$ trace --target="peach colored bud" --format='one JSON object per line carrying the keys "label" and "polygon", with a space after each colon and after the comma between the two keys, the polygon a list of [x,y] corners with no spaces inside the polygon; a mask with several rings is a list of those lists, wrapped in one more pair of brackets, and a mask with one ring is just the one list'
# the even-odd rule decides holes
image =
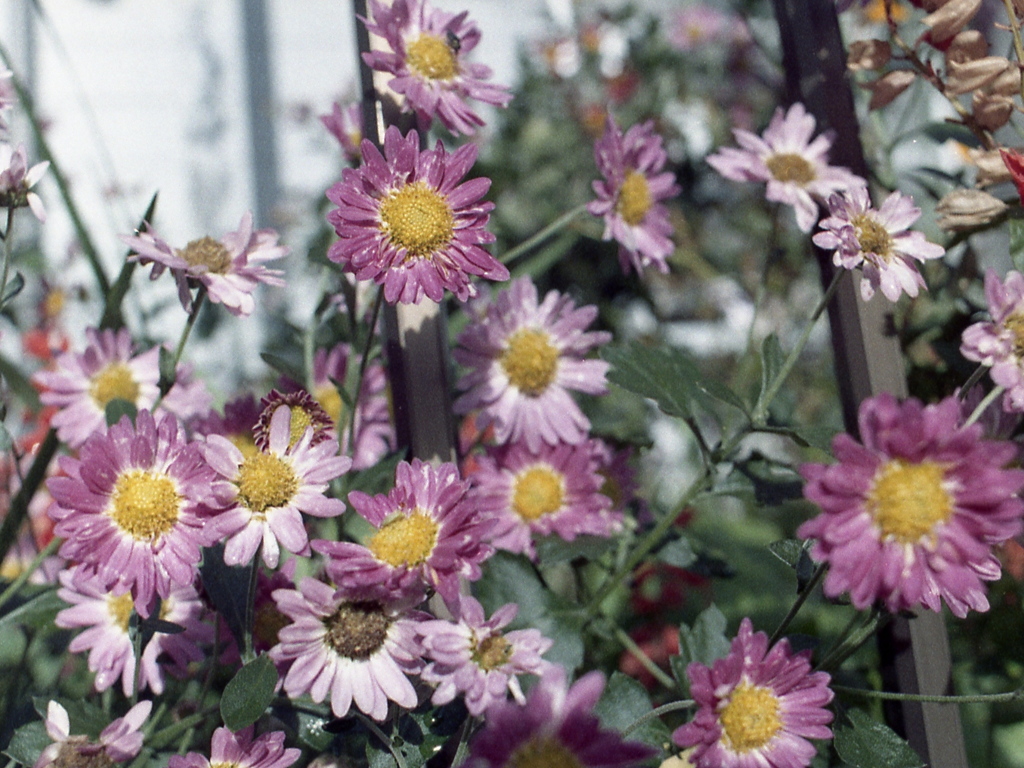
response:
{"label": "peach colored bud", "polygon": [[1012,64],[988,86],[988,90],[995,94],[1008,97],[1014,97],[1020,94],[1021,82],[1021,73],[1019,65]]}
{"label": "peach colored bud", "polygon": [[863,87],[871,91],[872,95],[869,105],[869,110],[879,109],[889,104],[912,84],[917,76],[910,70],[895,70],[873,81],[863,84]]}
{"label": "peach colored bud", "polygon": [[955,231],[975,228],[990,223],[1005,212],[1008,206],[1001,200],[981,190],[975,189],[959,189],[945,195],[934,208],[939,215],[936,223],[945,231]]}
{"label": "peach colored bud", "polygon": [[985,130],[993,131],[1005,125],[1009,120],[1013,112],[1014,106],[1013,100],[1006,96],[988,94],[978,91],[972,98],[972,113],[978,125]]}
{"label": "peach colored bud", "polygon": [[952,38],[964,28],[979,10],[982,0],[950,0],[922,19],[923,23],[930,28],[930,39],[932,43],[942,43]]}
{"label": "peach colored bud", "polygon": [[987,40],[980,31],[972,29],[965,29],[956,35],[951,42],[945,53],[947,63],[952,62],[963,63],[987,56],[989,47]]}
{"label": "peach colored bud", "polygon": [[999,150],[987,150],[972,148],[967,151],[968,158],[977,170],[975,182],[978,186],[988,186],[1009,181],[1012,177]]}
{"label": "peach colored bud", "polygon": [[891,47],[887,40],[858,40],[851,44],[849,48],[847,65],[851,71],[869,70],[876,70],[881,68],[891,59]]}
{"label": "peach colored bud", "polygon": [[964,63],[948,62],[945,92],[949,95],[960,95],[983,87],[989,84],[1002,74],[1012,65],[1007,58],[995,56],[990,56]]}

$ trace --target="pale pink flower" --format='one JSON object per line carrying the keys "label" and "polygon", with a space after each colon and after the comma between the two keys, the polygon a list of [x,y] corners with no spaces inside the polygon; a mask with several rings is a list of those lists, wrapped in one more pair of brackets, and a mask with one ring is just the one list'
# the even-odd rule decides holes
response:
{"label": "pale pink flower", "polygon": [[1007,390],[1002,401],[1002,408],[1009,412],[1024,413],[1024,275],[1014,270],[1009,271],[1003,282],[993,270],[988,270],[985,279],[985,293],[991,320],[974,323],[963,331],[960,351],[965,358],[989,367],[992,380]]}
{"label": "pale pink flower", "polygon": [[363,124],[362,105],[358,102],[353,102],[344,107],[337,102],[333,102],[332,113],[318,117],[322,124],[339,142],[345,159],[351,162],[358,162],[361,158],[361,144],[363,137]]}
{"label": "pale pink flower", "polygon": [[214,768],[218,766],[237,768],[288,768],[298,760],[302,752],[299,748],[288,748],[284,746],[286,735],[281,731],[268,731],[253,739],[254,728],[251,726],[235,733],[226,727],[218,727],[212,735],[209,759],[200,753],[192,752],[185,755],[171,755],[167,768]]}
{"label": "pale pink flower", "polygon": [[45,223],[46,214],[41,198],[32,189],[49,168],[49,161],[44,161],[28,167],[25,145],[19,144],[16,149],[6,142],[0,141],[0,208],[9,208],[28,207],[40,222]]}
{"label": "pale pink flower", "polygon": [[58,702],[51,700],[48,705],[45,723],[46,730],[53,742],[43,750],[33,768],[46,768],[53,765],[77,765],[93,763],[101,752],[113,763],[129,762],[139,755],[144,741],[144,734],[139,730],[151,712],[152,702],[147,700],[139,702],[122,717],[116,719],[103,729],[96,743],[91,742],[85,735],[70,735],[70,720],[66,709]]}

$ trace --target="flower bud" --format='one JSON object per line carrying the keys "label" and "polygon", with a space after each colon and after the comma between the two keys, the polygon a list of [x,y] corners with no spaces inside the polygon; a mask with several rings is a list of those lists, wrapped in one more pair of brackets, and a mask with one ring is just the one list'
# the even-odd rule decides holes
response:
{"label": "flower bud", "polygon": [[952,61],[948,63],[945,89],[946,95],[960,95],[985,86],[992,82],[1005,72],[1007,68],[1013,66],[1006,57],[990,56],[971,61],[960,63]]}
{"label": "flower bud", "polygon": [[964,63],[987,56],[989,48],[988,41],[980,31],[972,29],[964,29],[953,38],[945,52],[946,62]]}
{"label": "flower bud", "polygon": [[894,70],[879,78],[862,86],[871,91],[872,95],[869,105],[869,110],[874,110],[885,106],[890,103],[913,83],[916,77],[915,73],[911,70]]}
{"label": "flower bud", "polygon": [[936,223],[946,231],[966,230],[980,227],[991,222],[1004,213],[1008,206],[1001,200],[981,190],[975,189],[958,189],[945,195],[936,206],[935,210],[940,215]]}
{"label": "flower bud", "polygon": [[891,59],[891,47],[887,40],[857,40],[850,45],[848,55],[847,66],[851,71],[870,70],[879,70]]}
{"label": "flower bud", "polygon": [[989,186],[1010,181],[1012,177],[1010,171],[1005,163],[1000,150],[988,150],[973,148],[967,151],[968,158],[977,170],[975,182],[978,186]]}
{"label": "flower bud", "polygon": [[987,94],[979,91],[975,93],[972,99],[972,112],[978,126],[989,131],[993,131],[1006,125],[1013,113],[1014,105],[1012,98],[995,94]]}
{"label": "flower bud", "polygon": [[922,19],[923,23],[930,28],[929,39],[933,44],[940,44],[950,40],[968,24],[980,8],[982,0],[950,0]]}

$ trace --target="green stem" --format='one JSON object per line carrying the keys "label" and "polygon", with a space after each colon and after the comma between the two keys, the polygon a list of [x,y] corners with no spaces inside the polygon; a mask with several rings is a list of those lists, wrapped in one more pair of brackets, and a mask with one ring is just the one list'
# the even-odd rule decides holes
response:
{"label": "green stem", "polygon": [[0,526],[0,563],[4,560],[17,539],[18,534],[28,514],[28,504],[45,477],[50,463],[57,450],[59,443],[55,429],[50,429],[37,451],[36,456],[25,477],[24,482],[11,502],[6,516]]}
{"label": "green stem", "polygon": [[676,681],[662,670],[634,640],[620,627],[615,627],[614,634],[616,638],[624,648],[636,658],[641,664],[661,685],[670,690],[675,691],[677,687]]}
{"label": "green stem", "polygon": [[132,691],[130,699],[132,707],[137,704],[138,700],[141,677],[142,663],[142,630],[140,626],[141,619],[133,604],[129,625],[135,664],[133,679]]}
{"label": "green stem", "polygon": [[451,763],[452,768],[458,768],[465,760],[467,756],[469,740],[479,726],[480,722],[477,718],[469,717],[462,724],[459,742]]}
{"label": "green stem", "polygon": [[643,715],[621,731],[621,736],[624,737],[648,722],[669,713],[692,708],[696,704],[694,700],[688,699],[668,703],[658,707]]}
{"label": "green stem", "polygon": [[356,419],[362,386],[374,339],[374,335],[383,301],[384,295],[383,287],[378,290],[372,309],[370,322],[367,332],[366,340],[361,354],[357,379],[350,409],[348,436],[346,442],[345,453],[349,455],[355,444],[355,435]]}
{"label": "green stem", "polygon": [[773,646],[783,635],[790,624],[824,575],[827,569],[827,564],[823,563],[817,566],[811,577],[800,592],[787,614],[772,635],[769,641],[769,646]]}
{"label": "green stem", "polygon": [[407,768],[404,759],[401,754],[395,747],[391,739],[379,728],[375,722],[361,713],[355,712],[357,718],[373,733],[378,737],[387,748],[395,760],[398,768]]}
{"label": "green stem", "polygon": [[980,418],[991,403],[1001,395],[1006,389],[1001,385],[997,385],[988,393],[976,407],[967,420],[963,424],[964,428],[971,426]]}
{"label": "green stem", "polygon": [[172,740],[180,733],[194,727],[212,715],[219,712],[219,705],[204,709],[175,722],[147,738],[147,744],[156,749],[160,749]]}
{"label": "green stem", "polygon": [[[186,345],[206,297],[206,289],[204,285],[200,284],[194,299],[179,341],[173,354],[172,363],[170,370],[176,372]],[[165,390],[161,385],[161,393],[149,411],[155,412],[170,389],[169,385]],[[163,373],[161,369],[161,384],[163,384]]]}
{"label": "green stem", "polygon": [[505,266],[525,255],[580,216],[587,212],[586,205],[582,205],[568,211],[525,241],[502,254],[499,259]]}
{"label": "green stem", "polygon": [[6,294],[10,265],[13,258],[13,245],[12,228],[14,216],[14,207],[8,207],[6,228],[4,234],[4,251],[2,271],[2,275],[0,275],[0,309],[3,309],[3,298]]}
{"label": "green stem", "polygon": [[878,608],[874,608],[868,618],[860,628],[841,641],[827,654],[825,658],[816,665],[816,669],[831,672],[835,670],[885,624],[891,619],[891,614],[883,614]]}
{"label": "green stem", "polygon": [[751,420],[755,426],[764,421],[767,415],[769,407],[790,374],[804,348],[817,321],[825,310],[838,288],[842,277],[846,274],[844,270],[837,270],[823,296],[810,316],[800,337],[782,365],[774,378],[760,395],[752,413]]}
{"label": "green stem", "polygon": [[927,703],[956,704],[987,703],[1006,703],[1024,697],[1024,688],[1019,688],[1012,691],[999,694],[953,695],[932,695],[897,693],[855,688],[831,683],[832,690],[873,699],[900,701],[907,701]]}
{"label": "green stem", "polygon": [[61,543],[61,539],[53,538],[45,548],[38,553],[26,569],[22,571],[0,595],[0,608],[13,597],[39,567],[44,559],[54,554]]}
{"label": "green stem", "polygon": [[973,386],[978,383],[988,369],[988,366],[979,364],[972,373],[959,390],[958,396],[961,401],[965,400]]}

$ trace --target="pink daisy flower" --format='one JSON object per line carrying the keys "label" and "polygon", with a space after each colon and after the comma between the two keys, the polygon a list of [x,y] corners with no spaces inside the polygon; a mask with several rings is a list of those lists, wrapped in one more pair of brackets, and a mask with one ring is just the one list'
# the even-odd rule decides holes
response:
{"label": "pink daisy flower", "polygon": [[339,142],[345,159],[351,162],[358,162],[361,158],[361,150],[360,146],[363,138],[363,118],[361,105],[359,101],[348,104],[344,109],[337,101],[332,104],[332,113],[318,117],[322,124]]}
{"label": "pink daisy flower", "polygon": [[9,208],[29,207],[32,212],[41,223],[45,223],[46,213],[41,198],[32,189],[49,169],[49,161],[40,162],[29,168],[27,162],[27,154],[25,146],[21,144],[14,148],[6,142],[0,141],[0,207]]}
{"label": "pink daisy flower", "polygon": [[[88,668],[95,673],[94,686],[97,691],[104,691],[120,679],[124,696],[131,696],[134,690],[135,656],[129,626],[133,603],[130,592],[116,595],[105,590],[97,578],[81,568],[63,570],[59,575],[61,586],[57,595],[71,606],[57,613],[55,624],[63,629],[83,629],[71,641],[67,649],[73,653],[88,653]],[[202,661],[206,655],[201,647],[213,641],[213,628],[202,620],[207,612],[193,585],[175,586],[168,597],[161,602],[159,619],[183,627],[185,631],[175,634],[155,633],[143,650],[139,678],[139,690],[151,689],[157,695],[164,691],[164,666],[168,664],[178,677],[186,676],[188,663]]]}
{"label": "pink daisy flower", "polygon": [[908,229],[919,217],[922,211],[914,205],[913,198],[894,191],[886,199],[879,210],[873,209],[867,187],[856,188],[830,196],[828,203],[830,215],[818,224],[823,230],[812,237],[813,242],[821,248],[834,251],[833,261],[836,266],[851,270],[860,267],[864,270],[860,286],[862,299],[869,301],[879,287],[889,301],[896,302],[903,291],[912,297],[917,296],[919,288],[927,288],[914,262],[940,258],[946,253],[943,247],[928,241],[922,233]]}
{"label": "pink daisy flower", "polygon": [[91,742],[85,735],[70,735],[70,720],[66,709],[59,703],[51,700],[48,705],[45,723],[46,730],[53,742],[43,750],[33,768],[46,768],[53,765],[63,766],[102,763],[104,758],[115,763],[129,762],[139,755],[144,741],[144,734],[139,730],[151,712],[152,702],[147,700],[139,702],[122,717],[116,719],[103,729],[96,744]]}
{"label": "pink daisy flower", "polygon": [[419,624],[422,644],[429,662],[421,673],[422,679],[437,686],[431,700],[434,705],[448,704],[461,692],[470,715],[480,717],[494,702],[504,701],[509,692],[520,705],[526,701],[516,676],[524,674],[540,675],[550,664],[541,658],[553,643],[536,629],[515,630],[502,633],[502,629],[515,618],[518,608],[515,603],[505,604],[487,620],[480,602],[466,595],[462,599],[461,614],[458,621],[430,620]]}
{"label": "pink daisy flower", "polygon": [[785,638],[769,649],[767,634],[753,631],[750,619],[744,618],[727,656],[714,662],[710,668],[696,661],[687,666],[691,695],[699,709],[693,720],[673,732],[673,740],[680,748],[695,747],[688,757],[697,768],[747,768],[770,765],[774,768],[803,768],[811,763],[818,750],[808,739],[828,739],[833,735],[828,725],[834,716],[827,706],[833,697],[828,673],[810,671],[810,650],[794,654]]}
{"label": "pink daisy flower", "polygon": [[583,443],[591,424],[569,393],[570,389],[598,396],[607,392],[606,377],[609,364],[601,360],[583,358],[594,348],[611,341],[611,333],[585,330],[597,317],[596,306],[577,308],[571,298],[552,289],[539,304],[536,287],[528,277],[517,278],[486,307],[485,313],[460,333],[453,355],[456,361],[470,370],[456,384],[464,393],[454,402],[455,412],[465,414],[479,409],[478,424],[481,430],[493,424],[497,443],[524,440],[531,450],[538,451],[541,444]]}
{"label": "pink daisy flower", "polygon": [[939,612],[943,599],[955,615],[963,618],[969,609],[985,611],[989,606],[982,583],[1000,578],[1000,562],[991,549],[1021,533],[1024,503],[1016,496],[1024,484],[1024,470],[1002,468],[1018,457],[1017,447],[1012,442],[983,440],[981,426],[960,427],[960,404],[955,396],[926,407],[914,398],[901,403],[889,394],[864,400],[859,411],[859,431],[863,445],[844,433],[833,440],[834,465],[806,464],[800,470],[806,481],[804,495],[820,507],[823,514],[799,526],[797,536],[816,539],[810,553],[815,560],[830,563],[823,590],[831,598],[848,591],[853,605],[862,610],[878,600],[891,612],[922,606]]}
{"label": "pink daisy flower", "polygon": [[993,270],[988,270],[985,280],[985,293],[991,320],[974,323],[963,331],[960,351],[964,357],[989,367],[992,380],[1007,390],[1002,402],[1004,411],[1016,413],[1024,412],[1024,275],[1014,270],[1008,272],[1003,282]]}
{"label": "pink daisy flower", "polygon": [[218,500],[224,508],[209,524],[222,536],[227,536],[223,561],[230,566],[249,564],[262,544],[262,560],[270,569],[278,566],[281,545],[290,552],[306,556],[311,553],[302,513],[318,517],[334,517],[343,513],[346,505],[340,500],[326,496],[330,482],[351,469],[351,459],[338,455],[338,443],[331,439],[312,445],[313,429],[309,427],[295,445],[290,444],[292,415],[287,408],[278,408],[271,421],[266,449],[246,456],[229,440],[218,435],[208,436],[202,450],[206,461],[225,482],[219,484]]}
{"label": "pink daisy flower", "polygon": [[234,768],[288,768],[298,760],[301,755],[301,749],[284,747],[285,735],[283,731],[268,731],[253,739],[254,728],[251,726],[236,733],[225,727],[220,727],[215,730],[211,739],[210,758],[194,751],[184,755],[171,755],[167,768],[213,768],[217,766],[230,766]]}
{"label": "pink daisy flower", "polygon": [[588,204],[588,211],[595,216],[603,217],[605,222],[604,240],[616,240],[619,244],[619,261],[624,272],[628,273],[630,266],[638,273],[653,263],[663,274],[669,270],[666,259],[675,249],[670,238],[673,232],[667,209],[661,202],[678,194],[680,190],[672,172],[662,172],[667,160],[661,137],[655,133],[653,121],[630,127],[623,135],[613,117],[609,114],[604,134],[594,145],[595,162],[604,179],[592,182],[598,199]]}
{"label": "pink daisy flower", "polygon": [[313,429],[310,443],[314,446],[325,441],[337,441],[337,435],[333,420],[311,394],[303,389],[285,393],[275,389],[261,399],[261,409],[253,430],[255,444],[258,449],[265,451],[269,443],[270,425],[276,413],[281,410],[290,413],[290,425],[289,446],[294,445],[303,437],[308,427]]}
{"label": "pink daisy flower", "polygon": [[315,539],[313,549],[328,556],[327,573],[341,587],[410,598],[422,597],[425,586],[434,587],[454,613],[459,610],[459,579],[477,580],[481,577],[480,563],[494,552],[484,541],[491,525],[467,499],[468,483],[462,480],[454,463],[443,463],[436,467],[414,458],[411,463],[401,462],[396,468],[394,488],[387,494],[370,495],[354,490],[348,497],[353,509],[378,529],[364,545]]}
{"label": "pink daisy flower", "polygon": [[770,201],[784,203],[794,208],[798,225],[802,231],[809,233],[818,219],[818,201],[824,202],[832,194],[865,185],[865,181],[845,168],[829,166],[827,160],[832,141],[831,135],[823,134],[811,141],[817,122],[799,102],[785,112],[779,107],[761,137],[742,129],[733,129],[734,137],[741,148],[723,148],[707,159],[708,164],[726,178],[735,181],[767,182],[766,198]]}
{"label": "pink daisy flower", "polygon": [[168,267],[177,281],[179,299],[187,312],[192,309],[191,283],[198,281],[205,286],[212,301],[223,304],[234,316],[248,316],[255,310],[254,290],[259,283],[277,286],[284,286],[283,271],[267,268],[264,263],[286,256],[289,249],[278,244],[278,234],[272,229],[253,230],[253,215],[248,211],[242,218],[238,230],[225,235],[219,240],[207,236],[191,241],[181,249],[172,247],[152,230],[121,238],[134,252],[131,258],[145,264],[154,264],[150,277],[155,279]]}
{"label": "pink daisy flower", "polygon": [[279,608],[292,622],[278,631],[279,643],[269,653],[275,663],[293,660],[284,681],[284,690],[292,698],[308,693],[317,704],[329,696],[333,713],[339,718],[347,715],[352,705],[375,720],[386,718],[389,700],[409,710],[417,705],[417,694],[408,676],[418,674],[423,664],[417,629],[418,622],[426,615],[402,610],[394,606],[346,596],[345,592],[308,577],[301,580],[298,590],[279,589],[272,594]]}
{"label": "pink daisy flower", "polygon": [[611,510],[612,500],[601,492],[604,482],[592,460],[591,448],[586,444],[577,445],[563,444],[555,446],[542,445],[538,451],[531,451],[524,443],[513,443],[480,457],[477,471],[473,475],[472,499],[482,512],[496,521],[489,540],[496,548],[535,557],[533,536],[557,535],[568,542],[580,535],[611,536],[621,530],[622,514]]}
{"label": "pink daisy flower", "polygon": [[[129,331],[123,328],[118,330],[87,328],[85,332],[89,344],[82,353],[65,352],[56,359],[56,368],[51,371],[38,371],[31,380],[43,390],[40,397],[43,404],[60,408],[50,423],[58,430],[58,437],[72,448],[78,448],[95,432],[106,428],[106,406],[115,399],[127,401],[140,410],[151,408],[159,396],[159,348],[155,347],[136,355]],[[161,403],[161,408],[183,417],[196,409],[209,406],[210,396],[201,383],[192,383],[186,369],[180,368],[181,376]]]}
{"label": "pink daisy flower", "polygon": [[420,150],[417,131],[410,131],[404,138],[394,125],[386,130],[383,154],[367,140],[363,142],[363,164],[359,169],[344,168],[341,181],[328,189],[327,198],[338,207],[327,213],[327,219],[341,239],[328,250],[328,257],[360,280],[373,280],[383,287],[387,302],[417,303],[425,294],[431,301],[440,302],[447,288],[462,302],[477,293],[469,278],[478,276],[493,280],[508,280],[509,270],[481,247],[496,238],[485,228],[494,203],[481,201],[490,186],[490,179],[476,178],[460,183],[477,158],[477,146],[467,143],[449,155],[439,141],[434,150]]}
{"label": "pink daisy flower", "polygon": [[417,113],[421,129],[426,130],[435,116],[454,134],[471,134],[485,122],[467,105],[469,99],[502,107],[506,107],[512,98],[506,87],[485,82],[493,74],[488,66],[468,61],[468,55],[479,43],[481,34],[476,24],[468,20],[468,13],[450,14],[434,8],[425,0],[396,0],[390,5],[371,0],[372,20],[363,19],[368,31],[383,38],[390,50],[364,52],[363,59],[371,69],[395,75],[387,84],[395,92],[404,95],[403,110]]}
{"label": "pink daisy flower", "polygon": [[625,741],[614,731],[603,729],[593,710],[606,684],[603,674],[597,671],[586,674],[569,687],[565,670],[552,664],[538,683],[531,688],[524,704],[508,701],[497,701],[487,710],[485,726],[471,742],[468,764],[478,768],[515,768],[519,766],[577,766],[581,768],[639,768],[655,754],[655,750],[641,743]]}
{"label": "pink daisy flower", "polygon": [[166,601],[176,586],[192,585],[203,546],[211,545],[213,531],[206,526],[212,505],[216,509],[215,473],[203,460],[198,444],[186,442],[173,416],[165,415],[157,422],[147,410],[141,410],[134,425],[127,416],[104,432],[97,432],[82,445],[78,459],[61,455],[58,466],[67,475],[50,478],[46,484],[55,501],[49,513],[56,522],[54,534],[65,539],[58,553],[67,560],[80,563],[86,573],[95,574],[103,589],[113,594],[131,593],[136,611],[148,618],[158,596]]}

